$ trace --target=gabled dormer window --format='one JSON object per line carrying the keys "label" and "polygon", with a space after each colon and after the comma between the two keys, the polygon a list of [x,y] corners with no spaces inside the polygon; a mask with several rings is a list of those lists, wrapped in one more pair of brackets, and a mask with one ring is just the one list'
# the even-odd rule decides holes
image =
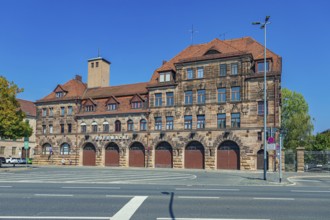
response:
{"label": "gabled dormer window", "polygon": [[64,96],[64,92],[60,91],[61,92],[56,92],[56,98],[60,98]]}
{"label": "gabled dormer window", "polygon": [[93,105],[86,105],[85,108],[85,112],[91,112],[95,111],[95,106]]}
{"label": "gabled dormer window", "polygon": [[170,82],[171,80],[171,72],[166,72],[164,73],[160,73],[159,82]]}
{"label": "gabled dormer window", "polygon": [[113,111],[117,110],[117,104],[115,103],[111,103],[107,104],[107,110],[109,111]]}
{"label": "gabled dormer window", "polygon": [[142,108],[142,101],[135,101],[131,103],[131,108],[134,109],[138,109]]}

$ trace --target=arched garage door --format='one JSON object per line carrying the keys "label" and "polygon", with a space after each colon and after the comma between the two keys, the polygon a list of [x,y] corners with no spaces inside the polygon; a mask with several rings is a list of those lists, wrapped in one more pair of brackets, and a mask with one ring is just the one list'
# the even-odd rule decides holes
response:
{"label": "arched garage door", "polygon": [[[259,170],[263,170],[264,168],[264,150],[262,149],[258,151],[257,154],[257,169]],[[268,160],[266,161],[269,162],[268,158],[268,152],[266,152],[266,157],[267,159]],[[269,163],[268,164],[267,162],[267,170],[269,169]]]}
{"label": "arched garage door", "polygon": [[204,149],[203,145],[200,142],[194,141],[190,143],[189,143],[186,148],[185,151],[185,168],[196,169],[204,169]]}
{"label": "arched garage door", "polygon": [[90,143],[87,143],[83,149],[83,165],[86,166],[95,166],[96,164],[96,149],[94,145]]}
{"label": "arched garage door", "polygon": [[145,151],[144,147],[141,143],[137,142],[136,142],[132,144],[129,150],[129,166],[132,167],[145,167]]}
{"label": "arched garage door", "polygon": [[225,141],[218,147],[217,156],[217,168],[220,169],[224,169],[239,170],[240,168],[240,151],[238,146],[235,142],[231,141]]}
{"label": "arched garage door", "polygon": [[105,149],[105,166],[119,166],[119,149],[118,145],[112,142],[110,143],[109,143]]}
{"label": "arched garage door", "polygon": [[155,167],[162,168],[171,168],[173,167],[172,158],[173,152],[172,154],[172,149],[171,145],[167,142],[162,142],[156,147],[155,154]]}

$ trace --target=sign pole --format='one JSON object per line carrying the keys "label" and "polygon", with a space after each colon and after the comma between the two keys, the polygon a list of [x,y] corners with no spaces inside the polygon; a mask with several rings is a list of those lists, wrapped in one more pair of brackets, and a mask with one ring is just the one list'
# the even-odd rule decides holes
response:
{"label": "sign pole", "polygon": [[24,139],[24,145],[25,153],[26,165],[26,169],[28,167],[27,158],[27,152],[29,148],[29,139],[30,138],[26,137]]}
{"label": "sign pole", "polygon": [[282,179],[282,133],[281,132],[279,137],[280,139],[279,156],[279,183],[281,183]]}

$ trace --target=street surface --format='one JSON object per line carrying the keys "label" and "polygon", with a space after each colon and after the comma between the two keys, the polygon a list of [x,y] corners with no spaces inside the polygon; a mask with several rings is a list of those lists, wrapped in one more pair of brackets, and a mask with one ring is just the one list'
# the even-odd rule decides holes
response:
{"label": "street surface", "polygon": [[[299,174],[294,174],[289,178],[290,182],[285,179],[283,184],[261,180],[262,172],[234,172],[187,170],[153,169],[118,169],[87,167],[40,167],[38,168],[29,168],[0,170],[0,219],[102,219],[123,220],[127,219],[138,220],[152,219],[157,220],[179,220],[212,219],[216,220],[231,219],[266,219],[273,220],[296,219],[330,219],[330,174],[309,175],[304,173],[300,178]],[[270,180],[274,174],[269,173]]]}

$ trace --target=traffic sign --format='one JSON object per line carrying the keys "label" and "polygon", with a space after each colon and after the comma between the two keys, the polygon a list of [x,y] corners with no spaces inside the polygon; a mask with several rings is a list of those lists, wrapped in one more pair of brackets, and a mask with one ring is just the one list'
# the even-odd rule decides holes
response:
{"label": "traffic sign", "polygon": [[274,143],[275,139],[273,137],[269,137],[268,140],[269,145],[270,144]]}
{"label": "traffic sign", "polygon": [[267,144],[267,149],[268,151],[272,150],[276,150],[276,144],[274,143],[270,143],[272,144]]}

